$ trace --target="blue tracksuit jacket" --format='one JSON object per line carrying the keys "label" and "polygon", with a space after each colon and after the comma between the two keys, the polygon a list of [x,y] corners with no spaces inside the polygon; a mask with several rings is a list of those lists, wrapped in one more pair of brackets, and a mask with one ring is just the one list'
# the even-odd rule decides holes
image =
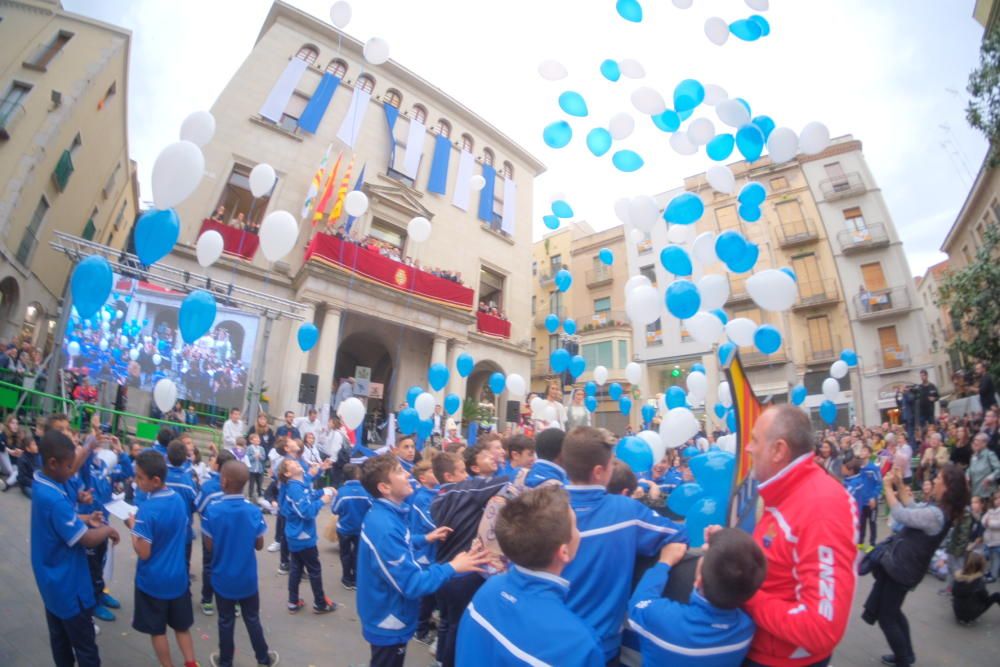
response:
{"label": "blue tracksuit jacket", "polygon": [[608,494],[604,487],[569,485],[567,489],[581,535],[580,547],[575,558],[562,573],[571,583],[568,606],[598,633],[607,661],[616,656],[620,649],[622,628],[625,620],[636,555],[654,556],[667,543],[689,541],[684,527],[656,513],[648,507],[631,498]]}
{"label": "blue tracksuit jacket", "polygon": [[208,478],[201,487],[195,501],[195,507],[203,521],[206,517],[209,506],[221,499],[223,495],[221,484],[220,474],[215,471],[211,471]]}
{"label": "blue tracksuit jacket", "polygon": [[867,502],[866,496],[867,492],[866,487],[866,481],[862,473],[858,473],[844,478],[844,484],[849,494],[853,497],[856,504],[859,509]]}
{"label": "blue tracksuit jacket", "polygon": [[479,667],[503,667],[515,665],[558,665],[562,667],[603,667],[605,659],[594,631],[565,605],[570,582],[553,574],[528,570],[515,565],[506,573],[492,577],[478,590],[462,616],[458,631],[456,665],[475,665]]}
{"label": "blue tracksuit jacket", "polygon": [[364,639],[373,645],[382,646],[406,643],[416,631],[421,598],[434,592],[456,573],[450,564],[436,564],[423,567],[416,562],[413,549],[415,544],[420,546],[426,540],[411,537],[408,522],[409,507],[379,497],[365,517],[358,547],[357,576],[357,607]]}
{"label": "blue tracksuit jacket", "polygon": [[[431,503],[438,493],[438,489],[429,489],[421,485],[408,498],[411,509],[409,516],[409,525],[412,535],[423,535],[437,529],[431,517]],[[417,562],[424,566],[434,563],[436,553],[435,544],[431,542],[425,542],[423,546],[414,549]]]}
{"label": "blue tracksuit jacket", "polygon": [[285,533],[289,550],[293,552],[298,552],[311,547],[315,547],[317,543],[316,518],[322,507],[323,490],[312,490],[302,481],[292,479],[285,486],[285,497],[279,509],[285,518]]}
{"label": "blue tracksuit jacket", "polygon": [[558,480],[560,484],[565,486],[568,482],[568,478],[565,471],[559,466],[553,462],[538,458],[532,466],[524,480],[525,486],[529,488],[534,488],[540,485],[544,482],[553,479]]}
{"label": "blue tracksuit jacket", "polygon": [[338,515],[337,532],[349,536],[356,536],[360,534],[363,521],[372,504],[372,499],[359,480],[349,480],[342,485],[334,502],[331,506],[331,513]]}
{"label": "blue tracksuit jacket", "polygon": [[664,563],[657,563],[644,574],[629,602],[629,626],[639,634],[643,665],[669,665],[677,667],[738,667],[744,663],[756,626],[747,614],[739,609],[721,609],[712,605],[696,590],[691,592],[689,604],[684,604],[660,596],[669,578],[670,566]]}
{"label": "blue tracksuit jacket", "polygon": [[188,518],[188,541],[194,540],[193,517],[195,509],[195,500],[198,493],[189,467],[168,465],[165,485],[180,495],[184,503]]}
{"label": "blue tracksuit jacket", "polygon": [[865,481],[864,489],[865,487],[864,502],[866,503],[873,499],[879,499],[882,493],[883,485],[882,476],[879,467],[875,464],[869,461],[862,469],[860,473]]}

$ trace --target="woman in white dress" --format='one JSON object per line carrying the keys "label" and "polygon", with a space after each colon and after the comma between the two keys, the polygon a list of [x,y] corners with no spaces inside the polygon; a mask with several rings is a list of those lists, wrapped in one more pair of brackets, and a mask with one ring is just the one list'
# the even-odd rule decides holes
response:
{"label": "woman in white dress", "polygon": [[535,419],[535,427],[536,433],[547,428],[558,428],[562,430],[566,430],[567,413],[566,408],[562,402],[562,391],[559,382],[551,382],[548,388],[547,400],[545,400],[545,405],[539,415],[533,415]]}
{"label": "woman in white dress", "polygon": [[566,430],[569,431],[578,426],[592,426],[591,414],[584,404],[584,391],[578,388],[573,390],[571,394],[572,398],[571,403],[567,410]]}

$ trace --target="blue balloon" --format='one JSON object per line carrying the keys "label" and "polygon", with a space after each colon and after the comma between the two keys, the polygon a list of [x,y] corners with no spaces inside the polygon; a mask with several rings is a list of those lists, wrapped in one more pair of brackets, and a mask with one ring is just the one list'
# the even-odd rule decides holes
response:
{"label": "blue balloon", "polygon": [[621,171],[627,173],[636,171],[644,165],[644,160],[635,152],[627,149],[618,151],[613,154],[612,161],[615,167]]}
{"label": "blue balloon", "polygon": [[801,382],[792,388],[790,397],[793,405],[801,405],[805,400],[807,396],[807,389]]}
{"label": "blue balloon", "polygon": [[92,255],[79,262],[73,272],[70,285],[73,304],[80,318],[88,318],[99,312],[111,293],[113,285],[113,275],[110,265],[104,257],[96,255]]}
{"label": "blue balloon", "polygon": [[732,34],[739,39],[750,42],[755,41],[761,37],[762,31],[760,25],[748,19],[742,19],[732,22],[729,27]]}
{"label": "blue balloon", "polygon": [[577,330],[577,326],[576,321],[568,317],[562,324],[564,332],[569,335],[574,335]]}
{"label": "blue balloon", "polygon": [[788,275],[793,279],[793,281],[797,282],[797,277],[794,270],[789,267],[783,267],[779,270]]}
{"label": "blue balloon", "polygon": [[558,216],[552,215],[544,215],[543,218],[543,222],[547,228],[551,230],[555,230],[559,228],[560,224],[560,220]]}
{"label": "blue balloon", "polygon": [[620,79],[621,75],[620,67],[616,61],[611,59],[605,59],[600,66],[600,72],[606,79],[612,82],[616,82]]}
{"label": "blue balloon", "polygon": [[697,500],[691,508],[685,518],[685,528],[688,533],[691,547],[699,547],[704,545],[704,536],[705,528],[712,525],[726,525],[728,503],[719,501],[714,498],[704,497]]}
{"label": "blue balloon", "polygon": [[615,448],[615,457],[627,465],[637,474],[649,472],[653,465],[653,454],[649,444],[642,439],[636,436],[627,436],[620,439]]}
{"label": "blue balloon", "polygon": [[642,21],[643,15],[642,7],[637,0],[616,0],[616,9],[619,15],[624,19],[631,22],[637,23]]}
{"label": "blue balloon", "polygon": [[832,425],[836,421],[837,413],[837,407],[831,400],[824,400],[820,406],[819,412],[821,417],[828,425]]}
{"label": "blue balloon", "polygon": [[416,433],[420,424],[420,419],[416,409],[412,407],[408,407],[399,412],[397,418],[397,425],[400,432],[404,435],[412,435]]}
{"label": "blue balloon", "polygon": [[458,357],[456,360],[456,369],[461,377],[464,378],[469,376],[473,370],[475,364],[474,359],[470,354],[463,352]]}
{"label": "blue balloon", "polygon": [[443,389],[447,385],[450,375],[448,368],[444,363],[434,363],[429,367],[428,374],[428,381],[432,389],[439,391]]}
{"label": "blue balloon", "polygon": [[217,309],[216,300],[212,294],[204,290],[195,290],[186,297],[181,304],[178,316],[178,321],[183,341],[187,343],[194,343],[209,331],[216,317]]}
{"label": "blue balloon", "polygon": [[727,264],[741,257],[746,252],[748,244],[744,237],[739,232],[732,230],[728,230],[723,232],[716,238],[715,247],[716,254],[722,262]]}
{"label": "blue balloon", "polygon": [[693,364],[690,368],[690,372],[697,372],[706,373],[705,367],[701,362]]}
{"label": "blue balloon", "polygon": [[735,145],[735,140],[733,134],[723,133],[715,136],[706,146],[707,155],[714,161],[724,161],[731,155]]}
{"label": "blue balloon", "polygon": [[717,317],[724,325],[728,323],[728,317],[724,310],[720,309],[715,309],[709,312]]}
{"label": "blue balloon", "polygon": [[738,194],[737,199],[740,203],[759,206],[765,201],[767,193],[763,185],[759,183],[751,181],[742,187]]}
{"label": "blue balloon", "polygon": [[718,450],[698,454],[689,461],[690,469],[695,480],[703,489],[706,497],[715,499],[725,504],[729,499],[735,465],[735,455]]}
{"label": "blue balloon", "polygon": [[551,209],[553,214],[560,218],[564,218],[564,219],[573,217],[574,212],[571,206],[564,200],[554,200],[551,205]]}
{"label": "blue balloon", "polygon": [[622,395],[622,388],[620,384],[616,382],[612,382],[608,387],[608,394],[611,400],[619,400]]}
{"label": "blue balloon", "polygon": [[499,372],[495,372],[490,376],[488,384],[494,395],[498,395],[502,393],[505,387],[506,379],[503,373]]}
{"label": "blue balloon", "polygon": [[673,132],[679,129],[681,123],[681,119],[677,112],[671,109],[667,109],[659,114],[651,116],[652,121],[657,128],[664,132]]}
{"label": "blue balloon", "polygon": [[728,269],[734,273],[745,273],[751,271],[755,265],[759,257],[759,246],[753,243],[747,243],[746,249],[742,255],[726,263]]}
{"label": "blue balloon", "polygon": [[739,128],[736,134],[736,144],[739,151],[748,161],[753,162],[759,158],[763,150],[765,142],[764,136],[759,127],[750,123]]}
{"label": "blue balloon", "polygon": [[717,418],[724,419],[726,412],[726,408],[720,403],[716,403],[714,407],[714,411]]}
{"label": "blue balloon", "polygon": [[421,451],[426,441],[431,436],[434,426],[433,418],[430,418],[426,420],[420,420],[417,427],[415,440],[415,444],[417,451]]}
{"label": "blue balloon", "polygon": [[677,110],[678,117],[682,121],[686,120],[692,116],[694,112],[694,109],[687,110]]}
{"label": "blue balloon", "polygon": [[668,223],[683,224],[692,224],[700,219],[704,213],[704,204],[698,195],[689,192],[685,192],[676,196],[668,203],[663,215],[663,217]]}
{"label": "blue balloon", "polygon": [[601,157],[610,150],[612,143],[612,137],[609,131],[604,128],[593,128],[587,135],[586,140],[587,146],[594,156]]}
{"label": "blue balloon", "polygon": [[678,386],[671,386],[666,393],[665,402],[668,409],[672,409],[686,406],[686,395],[683,389]]}
{"label": "blue balloon", "polygon": [[641,411],[641,416],[644,423],[648,424],[652,422],[656,415],[656,407],[647,403],[642,406]]}
{"label": "blue balloon", "polygon": [[673,94],[674,108],[679,112],[692,110],[704,101],[705,91],[701,83],[693,79],[687,79],[682,81],[676,86]]}
{"label": "blue balloon", "polygon": [[601,248],[598,254],[599,259],[602,264],[609,266],[613,265],[614,259],[613,252],[608,248]]}
{"label": "blue balloon", "polygon": [[558,330],[560,323],[559,316],[553,313],[551,313],[546,316],[544,322],[546,330],[550,333],[554,333]]}
{"label": "blue balloon", "polygon": [[619,400],[619,409],[622,415],[628,416],[632,408],[632,400],[627,396],[622,396]]}
{"label": "blue balloon", "polygon": [[727,410],[725,420],[728,428],[730,432],[736,432],[736,424],[735,411],[731,408]]}
{"label": "blue balloon", "polygon": [[583,97],[579,93],[572,91],[566,91],[559,96],[558,103],[561,109],[566,113],[572,116],[580,117],[584,117],[588,115],[588,110],[587,105]]}
{"label": "blue balloon", "polygon": [[765,115],[761,115],[753,118],[751,122],[760,129],[764,137],[765,143],[776,125],[770,117]]}
{"label": "blue balloon", "polygon": [[679,319],[688,319],[698,312],[701,304],[701,299],[696,285],[691,280],[677,279],[668,286],[665,300],[668,311],[675,317]]}
{"label": "blue balloon", "polygon": [[840,355],[840,359],[844,361],[849,367],[855,367],[858,362],[858,357],[855,351],[851,349],[847,348],[842,351]]}
{"label": "blue balloon", "polygon": [[738,209],[738,213],[741,219],[747,222],[756,222],[762,217],[762,209],[758,206],[747,204],[741,204]]}
{"label": "blue balloon", "polygon": [[589,380],[584,387],[584,392],[585,396],[592,396],[596,397],[597,392],[598,388],[595,382]]}
{"label": "blue balloon", "polygon": [[686,516],[697,501],[705,496],[704,491],[700,485],[692,482],[688,482],[677,486],[670,494],[667,499],[667,507],[675,513],[682,516]]}
{"label": "blue balloon", "polygon": [[571,376],[575,379],[582,375],[586,369],[586,360],[580,355],[574,355],[570,361],[568,369]]}
{"label": "blue balloon", "polygon": [[148,266],[168,255],[176,244],[179,235],[180,223],[176,212],[172,209],[151,210],[142,215],[136,225],[134,232],[134,241],[136,253],[141,263]]}
{"label": "blue balloon", "polygon": [[419,386],[411,386],[407,392],[406,398],[406,402],[410,407],[414,407],[417,397],[424,393],[424,389]]}
{"label": "blue balloon", "polygon": [[299,346],[302,351],[308,351],[314,347],[318,341],[319,333],[318,329],[312,322],[307,322],[300,325],[297,332],[297,339]]}
{"label": "blue balloon", "polygon": [[682,454],[683,458],[690,460],[697,456],[701,452],[697,447],[689,445],[682,450]]}
{"label": "blue balloon", "polygon": [[598,406],[598,402],[596,396],[585,396],[584,404],[588,411],[595,412]]}
{"label": "blue balloon", "polygon": [[760,28],[761,32],[761,36],[767,36],[770,32],[770,27],[769,23],[763,16],[759,15],[751,15],[747,20],[755,24]]}
{"label": "blue balloon", "polygon": [[564,147],[569,144],[572,138],[572,129],[568,122],[564,121],[557,121],[545,127],[543,131],[543,140],[549,147],[558,149]]}
{"label": "blue balloon", "polygon": [[718,354],[720,362],[720,365],[725,366],[732,357],[736,350],[736,347],[733,343],[728,342],[720,344]]}
{"label": "blue balloon", "polygon": [[566,292],[572,284],[572,275],[568,269],[560,269],[555,275],[554,282],[559,292]]}
{"label": "blue balloon", "polygon": [[553,351],[550,356],[550,364],[554,373],[563,373],[568,369],[571,359],[570,353],[566,349],[560,348]]}
{"label": "blue balloon", "polygon": [[693,273],[693,268],[691,260],[688,254],[681,246],[675,245],[669,245],[664,247],[660,254],[660,259],[661,263],[667,271],[678,276],[689,276]]}
{"label": "blue balloon", "polygon": [[763,324],[758,327],[754,334],[754,343],[757,349],[763,354],[768,355],[775,353],[780,349],[782,341],[782,336],[779,330],[771,324]]}
{"label": "blue balloon", "polygon": [[452,415],[456,414],[461,409],[462,403],[461,399],[457,394],[451,393],[445,397],[443,404],[444,409],[447,414]]}

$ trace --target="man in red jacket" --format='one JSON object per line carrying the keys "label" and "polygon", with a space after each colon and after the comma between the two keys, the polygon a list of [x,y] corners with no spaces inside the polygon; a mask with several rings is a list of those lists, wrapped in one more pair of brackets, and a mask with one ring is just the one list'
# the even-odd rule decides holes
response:
{"label": "man in red jacket", "polygon": [[814,462],[814,431],[808,416],[798,406],[782,405],[767,409],[756,422],[748,448],[764,509],[753,535],[767,557],[767,577],[757,593],[744,607],[758,626],[745,665],[825,667],[846,630],[856,583],[855,573],[857,508],[843,486]]}

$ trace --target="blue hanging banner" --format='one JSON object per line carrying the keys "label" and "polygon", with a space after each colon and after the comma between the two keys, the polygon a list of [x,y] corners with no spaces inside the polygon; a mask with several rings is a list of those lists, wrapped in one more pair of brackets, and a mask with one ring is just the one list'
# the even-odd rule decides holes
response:
{"label": "blue hanging banner", "polygon": [[427,191],[444,195],[446,191],[448,171],[452,148],[450,140],[439,134],[435,136],[435,145],[430,176],[428,182]]}
{"label": "blue hanging banner", "polygon": [[483,164],[482,175],[485,180],[485,184],[480,193],[480,200],[478,214],[479,219],[492,226],[493,220],[494,191],[496,176],[496,171],[492,165]]}
{"label": "blue hanging banner", "polygon": [[395,156],[396,142],[394,135],[394,127],[399,115],[399,109],[387,102],[383,102],[383,106],[388,127],[389,137],[389,153],[388,166],[393,169]]}
{"label": "blue hanging banner", "polygon": [[342,80],[329,73],[325,73],[309,101],[299,121],[299,127],[303,130],[315,134],[334,93]]}

